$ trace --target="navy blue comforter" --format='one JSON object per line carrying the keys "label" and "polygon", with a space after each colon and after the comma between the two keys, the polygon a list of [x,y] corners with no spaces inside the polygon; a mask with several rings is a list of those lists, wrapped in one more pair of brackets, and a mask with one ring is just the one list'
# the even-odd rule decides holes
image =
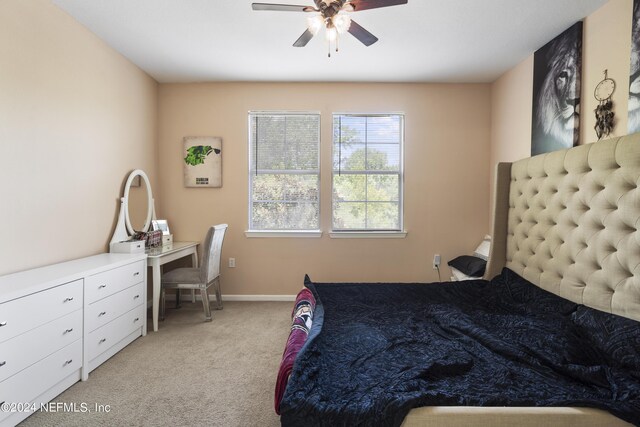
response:
{"label": "navy blue comforter", "polygon": [[306,284],[315,294],[318,306],[308,342],[297,357],[280,409],[282,426],[400,425],[411,408],[425,406],[570,406],[602,408],[635,425],[640,425],[640,326],[638,322],[577,305],[538,288],[506,269],[492,281],[421,284]]}

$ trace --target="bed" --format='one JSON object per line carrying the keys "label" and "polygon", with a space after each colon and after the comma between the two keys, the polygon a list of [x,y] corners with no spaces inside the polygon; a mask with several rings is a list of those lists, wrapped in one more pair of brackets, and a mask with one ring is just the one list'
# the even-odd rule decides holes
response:
{"label": "bed", "polygon": [[[545,425],[618,426],[640,425],[640,327],[640,189],[640,134],[628,136],[541,155],[510,164],[501,162],[497,168],[490,258],[483,281],[427,284],[306,284],[316,297],[315,315],[306,340],[298,353],[280,407],[282,425],[422,425],[455,426]],[[475,375],[482,365],[499,365],[504,375],[505,390],[495,390],[492,376]],[[406,354],[429,355],[428,369],[415,373],[417,365],[401,365]],[[375,328],[389,318],[389,330],[398,329],[391,347]],[[530,369],[526,376],[508,366],[516,359],[526,360]],[[539,396],[531,391],[538,374],[550,390]],[[407,398],[400,405],[394,400],[376,400],[387,391]],[[475,320],[491,316],[494,327],[479,327]],[[583,386],[592,400],[592,408],[574,388]],[[379,376],[367,374],[378,363],[385,364]],[[575,342],[577,331],[587,330],[586,341]],[[498,356],[486,350],[491,341],[497,342]],[[516,404],[504,405],[502,398],[511,393]],[[500,324],[506,317],[514,317],[516,324]],[[395,310],[376,312],[389,302]],[[430,389],[430,385],[440,381],[446,388]],[[391,360],[376,361],[378,356],[392,354]],[[448,341],[458,344],[452,348],[442,347]],[[461,306],[464,299],[473,299],[471,305]],[[603,359],[599,366],[588,365],[599,358]],[[569,380],[558,374],[568,370]],[[435,326],[424,330],[424,321]],[[484,388],[487,395],[473,394]],[[324,413],[315,412],[317,408],[329,409]],[[351,342],[340,340],[349,335]]]}

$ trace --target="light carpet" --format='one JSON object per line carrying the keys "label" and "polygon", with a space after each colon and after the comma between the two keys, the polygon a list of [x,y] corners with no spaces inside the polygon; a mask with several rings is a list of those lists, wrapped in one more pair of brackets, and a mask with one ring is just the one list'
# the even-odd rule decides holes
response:
{"label": "light carpet", "polygon": [[241,426],[279,426],[280,422],[272,407],[276,375],[290,327],[292,302],[226,302],[223,311],[212,310],[213,321],[205,324],[201,304],[183,303],[182,309],[168,309],[166,321],[160,323],[159,331],[154,333],[149,319],[149,334],[138,339],[91,373],[87,382],[79,382],[57,397],[53,402],[86,403],[91,407],[96,403],[110,406],[109,413],[37,413],[26,419],[20,426]]}

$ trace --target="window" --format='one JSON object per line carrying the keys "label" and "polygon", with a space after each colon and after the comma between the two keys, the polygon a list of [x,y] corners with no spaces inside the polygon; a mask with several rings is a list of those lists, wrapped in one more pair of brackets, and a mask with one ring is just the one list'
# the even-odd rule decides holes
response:
{"label": "window", "polygon": [[346,114],[334,114],[333,119],[333,158],[332,223],[333,231],[402,231],[402,192],[403,180],[402,169],[403,165],[402,156],[404,133],[404,116],[399,114],[360,115]]}
{"label": "window", "polygon": [[250,112],[249,116],[250,146],[249,175],[249,230],[291,231],[296,230],[319,230],[319,177],[320,115],[311,113],[266,113]]}

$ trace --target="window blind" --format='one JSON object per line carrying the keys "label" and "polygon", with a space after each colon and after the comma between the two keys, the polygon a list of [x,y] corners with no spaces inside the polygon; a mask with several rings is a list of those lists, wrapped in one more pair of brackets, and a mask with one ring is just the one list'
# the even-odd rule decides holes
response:
{"label": "window blind", "polygon": [[319,166],[320,114],[294,113],[250,113],[250,139],[250,179],[249,230],[319,230]]}

